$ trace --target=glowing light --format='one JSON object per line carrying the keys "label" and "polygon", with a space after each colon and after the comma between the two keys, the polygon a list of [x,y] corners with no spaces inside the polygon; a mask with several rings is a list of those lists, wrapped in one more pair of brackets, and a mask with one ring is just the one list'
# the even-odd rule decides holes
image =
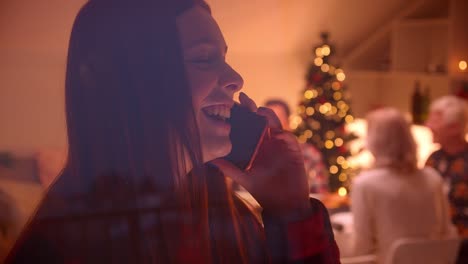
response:
{"label": "glowing light", "polygon": [[329,71],[330,74],[334,75],[336,70],[336,68],[332,66],[330,66]]}
{"label": "glowing light", "polygon": [[338,68],[337,68],[335,72],[336,72],[336,74],[340,73],[344,73],[344,71],[342,69]]}
{"label": "glowing light", "polygon": [[336,75],[337,80],[340,81],[344,81],[346,77],[344,73],[342,72],[338,73]]}
{"label": "glowing light", "polygon": [[306,130],[304,133],[304,136],[307,138],[311,138],[313,134],[314,133],[310,130]]}
{"label": "glowing light", "polygon": [[336,174],[338,171],[338,167],[336,165],[332,165],[330,168],[330,170],[329,170],[331,174]]}
{"label": "glowing light", "polygon": [[340,107],[340,110],[344,112],[347,112],[349,109],[349,105],[347,105],[346,103],[341,106],[343,107]]}
{"label": "glowing light", "polygon": [[334,148],[332,147],[334,146],[333,141],[329,140],[328,140],[325,142],[325,147],[328,149]]}
{"label": "glowing light", "polygon": [[344,142],[342,138],[336,138],[335,141],[335,145],[339,147],[343,145]]}
{"label": "glowing light", "polygon": [[307,90],[306,92],[305,90],[304,96],[305,98],[310,100],[311,99],[313,98],[313,91],[311,90]]}
{"label": "glowing light", "polygon": [[335,132],[331,130],[327,131],[325,134],[326,138],[331,139],[335,136]]}
{"label": "glowing light", "polygon": [[293,129],[297,129],[297,128],[302,122],[302,118],[296,115],[296,116],[291,117],[290,120],[290,127]]}
{"label": "glowing light", "polygon": [[305,112],[305,106],[300,106],[297,110],[298,114],[301,114]]}
{"label": "glowing light", "polygon": [[331,109],[331,114],[333,114],[333,115],[337,113],[338,110],[334,105]]}
{"label": "glowing light", "polygon": [[338,191],[338,195],[342,197],[346,196],[347,195],[347,191],[345,187],[340,187]]}
{"label": "glowing light", "polygon": [[318,91],[316,90],[312,90],[312,98],[316,98],[318,95]]}
{"label": "glowing light", "polygon": [[350,115],[347,115],[345,118],[345,122],[348,123],[350,123],[354,121],[354,117]]}
{"label": "glowing light", "polygon": [[339,175],[339,181],[344,182],[346,181],[348,177],[347,176],[346,174],[342,173]]}
{"label": "glowing light", "polygon": [[337,159],[337,163],[341,165],[344,161],[345,163],[345,158],[343,156],[339,156]]}
{"label": "glowing light", "polygon": [[314,64],[317,66],[321,66],[323,63],[323,59],[319,57],[318,57],[314,59]]}
{"label": "glowing light", "polygon": [[340,108],[340,109],[345,105],[347,104],[343,101],[338,101],[337,104],[338,108]]}
{"label": "glowing light", "polygon": [[348,162],[344,161],[346,162],[343,162],[342,167],[344,169],[348,169],[349,167],[349,166]]}
{"label": "glowing light", "polygon": [[467,69],[467,65],[468,66],[466,61],[463,60],[459,62],[459,69],[463,71],[465,71]]}
{"label": "glowing light", "polygon": [[326,105],[324,104],[325,105],[321,105],[319,109],[320,113],[324,114],[327,113],[328,109]]}
{"label": "glowing light", "polygon": [[332,83],[332,86],[333,90],[337,91],[338,90],[341,88],[341,84],[340,83],[335,81],[335,82]]}
{"label": "glowing light", "polygon": [[302,144],[305,143],[306,143],[307,140],[306,137],[304,137],[303,135],[298,138],[298,142]]}
{"label": "glowing light", "polygon": [[334,92],[333,96],[334,100],[340,100],[342,97],[342,93],[340,92]]}
{"label": "glowing light", "polygon": [[330,68],[331,67],[327,64],[322,64],[321,66],[321,70],[324,72],[328,72]]}
{"label": "glowing light", "polygon": [[293,122],[299,124],[302,122],[302,118],[298,116],[296,116],[293,118]]}
{"label": "glowing light", "polygon": [[315,52],[316,56],[321,57],[323,56],[322,52],[322,48],[318,47],[319,48],[316,48]]}
{"label": "glowing light", "polygon": [[305,111],[308,116],[312,116],[315,112],[314,108],[312,107],[307,107]]}
{"label": "glowing light", "polygon": [[324,56],[329,56],[331,52],[331,50],[329,46],[327,45],[323,45],[321,49],[321,54]]}

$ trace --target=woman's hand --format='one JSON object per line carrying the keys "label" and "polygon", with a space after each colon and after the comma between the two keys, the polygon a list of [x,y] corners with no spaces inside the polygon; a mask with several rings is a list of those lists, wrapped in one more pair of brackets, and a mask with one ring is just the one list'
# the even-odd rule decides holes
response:
{"label": "woman's hand", "polygon": [[254,102],[242,92],[239,97],[241,104],[260,115],[267,118],[270,131],[270,136],[265,137],[257,156],[250,170],[245,173],[231,163],[223,159],[218,159],[211,162],[224,172],[223,173],[244,187],[260,204],[263,208],[265,212],[274,217],[287,221],[294,219],[299,219],[308,212],[310,206],[309,202],[308,183],[305,172],[302,153],[299,145],[294,135],[281,129],[281,124],[279,120],[272,110],[263,107],[257,108]]}

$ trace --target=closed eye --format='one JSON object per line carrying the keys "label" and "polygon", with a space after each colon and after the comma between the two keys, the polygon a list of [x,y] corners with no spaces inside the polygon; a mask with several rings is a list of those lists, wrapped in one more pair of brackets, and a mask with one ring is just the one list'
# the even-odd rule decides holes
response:
{"label": "closed eye", "polygon": [[189,62],[195,65],[195,66],[204,67],[210,67],[215,66],[224,61],[224,58],[222,58],[219,56],[212,56],[208,57],[202,56],[204,57],[197,57],[189,60]]}
{"label": "closed eye", "polygon": [[190,60],[190,62],[200,64],[207,64],[212,63],[217,60],[212,58],[197,58]]}

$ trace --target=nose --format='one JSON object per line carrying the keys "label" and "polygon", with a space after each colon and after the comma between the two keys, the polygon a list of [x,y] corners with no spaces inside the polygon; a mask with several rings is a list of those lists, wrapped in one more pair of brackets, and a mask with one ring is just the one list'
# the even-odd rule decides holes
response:
{"label": "nose", "polygon": [[241,90],[243,86],[244,82],[244,81],[240,74],[236,71],[228,64],[226,63],[222,73],[219,79],[219,84],[225,91],[233,94]]}

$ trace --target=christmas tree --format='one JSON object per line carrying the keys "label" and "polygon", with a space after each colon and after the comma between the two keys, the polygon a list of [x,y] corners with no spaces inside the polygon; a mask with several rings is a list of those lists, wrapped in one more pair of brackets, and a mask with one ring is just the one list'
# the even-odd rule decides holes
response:
{"label": "christmas tree", "polygon": [[328,33],[321,33],[322,43],[314,48],[313,53],[313,59],[306,75],[306,86],[302,94],[302,99],[298,108],[298,116],[291,122],[300,143],[308,143],[316,147],[322,153],[323,161],[329,172],[329,183],[330,191],[337,191],[342,195],[346,195],[353,172],[346,159],[350,156],[350,152],[347,147],[347,143],[356,137],[345,132],[345,124],[354,120],[350,110],[349,96],[343,83],[346,77],[343,70],[330,64],[330,59],[333,54],[333,47],[328,43]]}

